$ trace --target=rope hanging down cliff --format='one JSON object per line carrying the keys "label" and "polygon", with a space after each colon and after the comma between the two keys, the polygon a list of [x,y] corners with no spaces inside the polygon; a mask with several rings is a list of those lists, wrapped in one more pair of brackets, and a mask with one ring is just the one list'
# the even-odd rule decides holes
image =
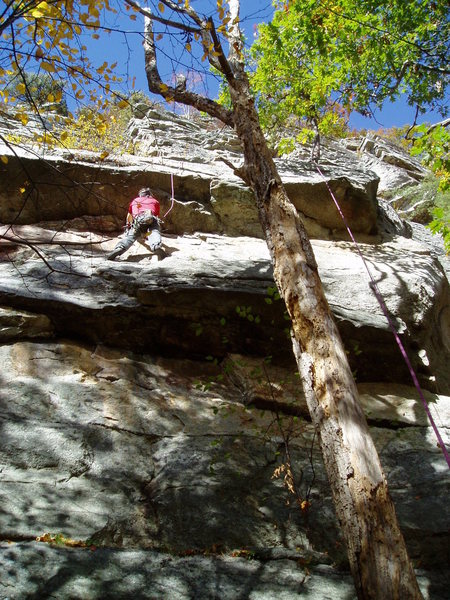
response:
{"label": "rope hanging down cliff", "polygon": [[163,219],[168,215],[173,208],[174,204],[174,181],[173,174],[171,174],[171,205],[170,207],[163,216]]}
{"label": "rope hanging down cliff", "polygon": [[322,178],[328,190],[349,234],[352,241],[355,246],[360,257],[369,276],[370,281],[369,286],[374,294],[385,316],[405,362],[424,408],[437,439],[440,446],[450,470],[450,456],[448,451],[437,427],[423,393],[416,374],[393,322],[390,316],[383,297],[378,288],[376,282],[373,277],[361,249],[354,236],[339,204],[328,182],[314,157],[321,155],[315,139],[313,150],[314,154],[311,158],[319,174]]}

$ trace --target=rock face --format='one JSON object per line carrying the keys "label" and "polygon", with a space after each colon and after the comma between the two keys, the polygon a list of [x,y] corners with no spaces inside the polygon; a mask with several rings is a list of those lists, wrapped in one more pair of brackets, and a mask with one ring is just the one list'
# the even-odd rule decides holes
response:
{"label": "rock face", "polygon": [[[241,159],[238,143],[228,132],[208,131],[209,122],[192,123],[165,113],[150,113],[129,125],[138,155],[101,163],[85,152],[75,160],[56,152],[42,165],[29,154],[2,166],[0,253],[0,353],[1,359],[0,524],[3,595],[9,597],[205,599],[354,598],[353,588],[317,440],[295,372],[284,309],[274,289],[270,259],[252,203],[252,195],[216,157],[238,164]],[[449,588],[449,512],[445,510],[450,486],[449,472],[422,404],[383,313],[371,292],[366,267],[336,219],[324,180],[300,154],[278,162],[291,198],[307,222],[325,291],[347,349],[369,425],[387,476],[400,522],[425,598],[445,600]],[[342,204],[369,268],[419,379],[428,406],[446,443],[450,424],[450,326],[449,287],[440,250],[417,241],[413,229],[376,203],[377,176],[350,152],[329,141],[321,170]],[[163,213],[170,209],[171,174],[174,178],[176,202],[164,220],[164,255],[152,255],[144,245],[136,244],[115,263],[104,260],[116,240],[129,199],[142,184],[151,184],[163,203]],[[286,485],[289,464],[295,481],[295,494]],[[23,194],[24,167],[34,180]]]}
{"label": "rock face", "polygon": [[394,144],[375,135],[371,135],[360,139],[346,141],[345,146],[350,150],[357,152],[360,157],[363,164],[378,175],[380,179],[378,190],[379,193],[394,189],[416,184],[425,178],[428,173],[427,169],[422,166],[420,162],[408,156]]}
{"label": "rock face", "polygon": [[[144,246],[137,244],[116,263],[105,262],[105,255],[115,242],[87,232],[61,232],[34,226],[4,227],[10,250],[2,265],[3,280],[0,292],[0,303],[45,314],[58,335],[78,336],[90,343],[105,343],[129,349],[202,359],[208,354],[223,359],[231,351],[272,357],[278,363],[293,362],[282,301],[273,301],[268,292],[273,284],[270,258],[265,242],[256,238],[219,236],[199,233],[192,236],[164,236],[165,259],[158,261]],[[448,283],[438,261],[413,240],[396,238],[392,241],[376,245],[361,244],[366,260],[424,388],[445,393],[450,393],[449,352],[449,296]],[[363,262],[348,242],[313,241],[313,245],[327,297],[347,346],[352,366],[357,372],[359,381],[389,381],[407,383],[411,377],[405,364],[398,359],[399,351],[386,319],[369,287],[370,282]],[[47,264],[29,248],[13,251],[14,241],[24,240],[45,249]],[[55,271],[49,272],[49,263]]]}
{"label": "rock face", "polygon": [[[251,193],[224,163],[222,158],[237,166],[242,160],[239,143],[230,132],[217,130],[205,131],[206,123],[195,123],[170,115],[150,111],[144,119],[137,119],[130,124],[130,134],[139,155],[110,156],[99,164],[97,156],[87,152],[56,149],[45,157],[45,162],[36,159],[36,153],[18,149],[16,157],[6,146],[2,152],[10,160],[0,168],[0,222],[22,224],[78,218],[111,216],[123,221],[130,200],[143,185],[152,187],[163,203],[164,211],[170,209],[171,179],[173,175],[176,207],[167,217],[166,226],[171,233],[205,232],[263,237]],[[355,233],[377,234],[377,211],[376,192],[378,177],[354,161],[354,157],[344,149],[332,145],[324,147],[321,176],[305,157],[276,159],[277,164],[292,202],[304,217],[310,236],[326,239],[343,237],[345,229],[336,207],[330,202],[327,184],[331,187]],[[100,219],[97,226],[104,227]]]}

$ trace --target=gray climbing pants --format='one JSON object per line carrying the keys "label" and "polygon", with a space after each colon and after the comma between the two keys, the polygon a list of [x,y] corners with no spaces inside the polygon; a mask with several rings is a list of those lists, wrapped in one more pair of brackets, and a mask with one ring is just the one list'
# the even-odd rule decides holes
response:
{"label": "gray climbing pants", "polygon": [[137,241],[144,241],[150,248],[153,251],[157,250],[161,245],[161,237],[159,219],[155,217],[148,212],[137,215],[134,219],[133,223],[127,232],[125,237],[117,244],[109,256],[109,258],[115,258],[123,253],[127,250]]}

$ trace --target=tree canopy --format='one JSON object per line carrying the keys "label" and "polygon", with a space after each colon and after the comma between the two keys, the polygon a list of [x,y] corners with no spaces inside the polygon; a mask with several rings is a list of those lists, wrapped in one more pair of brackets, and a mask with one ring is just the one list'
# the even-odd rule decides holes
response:
{"label": "tree canopy", "polygon": [[[100,31],[105,29],[105,14],[117,12],[106,0],[84,0],[80,2],[53,0],[46,1],[32,0],[25,1],[14,0],[10,2],[4,0],[0,15],[0,99],[4,108],[17,107],[15,115],[27,124],[27,110],[38,113],[45,102],[56,103],[65,102],[66,98],[74,104],[92,103],[100,109],[107,106],[106,96],[117,88],[121,80],[115,69],[118,64],[105,62],[100,65],[94,65],[88,55],[87,39],[100,39]],[[33,81],[45,81],[47,85],[39,87],[39,94],[33,93]]]}
{"label": "tree canopy", "polygon": [[354,110],[369,116],[375,107],[381,107],[385,101],[392,101],[402,96],[420,114],[432,109],[445,116],[448,110],[445,93],[450,71],[447,60],[449,35],[448,4],[443,0],[428,2],[420,0],[291,0],[276,2],[277,10],[271,23],[259,25],[258,36],[251,53],[254,67],[252,86],[257,97],[262,123],[268,129],[298,120],[318,119],[323,131],[332,131],[342,118]]}
{"label": "tree canopy", "polygon": [[[341,133],[351,110],[367,114],[385,102],[402,96],[421,113],[430,109],[446,116],[445,94],[449,70],[446,60],[449,36],[448,7],[444,0],[429,2],[418,0],[274,0],[275,13],[271,23],[261,23],[249,57],[249,67],[262,125],[268,132],[285,125],[296,126],[303,131],[298,141],[303,141],[311,122],[318,122],[323,133]],[[23,99],[32,107],[36,100],[28,90],[27,74],[43,75],[59,83],[48,90],[47,101],[59,103],[65,97],[70,106],[90,104],[106,110],[108,94],[117,92],[126,73],[119,74],[116,56],[97,65],[89,56],[92,44],[127,21],[114,20],[116,15],[128,14],[130,26],[136,23],[141,5],[131,0],[36,1],[5,1],[0,16],[0,97],[5,107]],[[213,38],[205,44],[199,23],[189,23],[186,10],[184,29],[174,23],[190,3],[183,0],[156,1],[147,3],[160,29],[154,33],[161,51],[170,59],[173,70],[187,74],[190,89],[196,72],[214,69],[217,58]],[[214,9],[204,2],[202,6],[210,12],[199,16],[213,25],[216,38],[226,47],[229,22],[227,4],[219,0]],[[25,111],[16,112],[24,123],[27,118]],[[126,47],[130,31],[122,30]],[[163,47],[170,35],[170,47]]]}

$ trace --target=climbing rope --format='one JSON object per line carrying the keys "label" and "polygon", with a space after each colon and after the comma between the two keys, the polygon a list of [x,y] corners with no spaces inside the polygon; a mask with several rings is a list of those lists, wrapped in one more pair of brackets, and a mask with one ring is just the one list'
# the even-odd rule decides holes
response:
{"label": "climbing rope", "polygon": [[336,198],[324,175],[320,169],[317,163],[314,163],[319,174],[322,178],[329,192],[349,234],[351,239],[355,246],[363,262],[365,268],[369,276],[370,282],[370,286],[388,322],[390,328],[394,336],[401,353],[405,361],[426,413],[448,465],[450,470],[450,456],[444,443],[430,411],[428,404],[424,396],[415,372],[393,322],[390,316],[384,300],[371,273],[360,247],[355,238]]}
{"label": "climbing rope", "polygon": [[169,214],[172,209],[174,205],[174,181],[173,174],[171,174],[171,205],[170,207],[165,214],[164,213],[163,219]]}

